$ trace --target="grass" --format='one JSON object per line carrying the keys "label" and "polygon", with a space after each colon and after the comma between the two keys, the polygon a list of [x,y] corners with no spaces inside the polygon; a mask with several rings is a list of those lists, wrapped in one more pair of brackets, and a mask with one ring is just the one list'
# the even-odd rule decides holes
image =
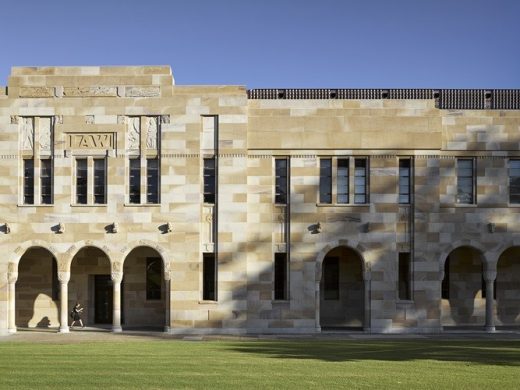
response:
{"label": "grass", "polygon": [[131,340],[125,341],[65,343],[33,343],[4,341],[0,343],[0,388],[5,389],[51,389],[70,388],[101,389],[226,388],[243,388],[247,389],[264,388],[280,389],[285,388],[329,388],[440,389],[518,389],[520,381],[520,341],[472,340],[352,340],[229,341]]}

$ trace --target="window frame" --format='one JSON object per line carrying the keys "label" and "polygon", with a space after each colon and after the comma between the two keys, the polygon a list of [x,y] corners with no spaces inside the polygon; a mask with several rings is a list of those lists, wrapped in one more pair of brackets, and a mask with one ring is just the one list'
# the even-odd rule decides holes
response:
{"label": "window frame", "polygon": [[35,178],[34,170],[35,170],[34,158],[33,157],[29,158],[23,158],[23,188],[22,203],[25,205],[34,205],[35,190],[34,186]]}
{"label": "window frame", "polygon": [[[133,158],[129,158],[129,162],[128,191],[128,200],[129,204],[141,204],[141,157],[135,157]],[[133,179],[138,182],[136,183],[132,180]],[[138,191],[133,191],[136,189]]]}
{"label": "window frame", "polygon": [[203,158],[203,203],[208,204],[216,204],[216,182],[217,178],[216,169],[216,160],[215,156],[211,157]]}
{"label": "window frame", "polygon": [[288,300],[288,254],[284,252],[278,252],[274,254],[273,273],[273,297],[275,301],[283,301]]}
{"label": "window frame", "polygon": [[[160,160],[158,156],[154,157],[146,158],[146,204],[160,204]],[[153,161],[156,165],[155,167],[151,167]],[[150,184],[152,180],[155,180],[155,183]]]}
{"label": "window frame", "polygon": [[[289,202],[289,181],[290,163],[288,157],[276,157],[274,160],[275,182],[274,191],[274,198],[275,204],[280,205],[287,205]],[[278,167],[278,163],[282,163],[283,162],[285,163],[285,167]],[[285,170],[284,175],[280,175],[279,172],[281,169]],[[279,190],[284,188],[285,193]]]}
{"label": "window frame", "polygon": [[[98,205],[103,205],[107,204],[107,159],[104,157],[102,158],[94,157],[92,166],[93,172],[93,204]],[[95,190],[100,187],[103,189],[102,194]],[[101,180],[98,178],[100,177],[99,172],[101,171],[103,175]],[[102,169],[100,170],[96,165],[101,165]],[[98,197],[101,197],[102,202],[98,201]]]}
{"label": "window frame", "polygon": [[[462,157],[456,159],[456,185],[457,191],[455,201],[457,205],[476,205],[476,162],[475,158],[469,157]],[[461,197],[467,194],[461,191],[461,190],[465,185],[460,182],[463,180],[465,181],[470,180],[471,182],[471,190],[470,199],[466,201]],[[464,169],[466,170],[470,168],[466,167],[462,167],[460,166],[463,161],[465,163],[469,162],[471,166],[471,176],[467,175],[461,175],[460,171]]]}
{"label": "window frame", "polygon": [[398,295],[398,301],[408,301],[412,300],[412,257],[410,252],[399,252],[398,255]]}
{"label": "window frame", "polygon": [[[88,157],[79,157],[74,160],[75,166],[75,187],[74,185],[75,192],[74,196],[75,202],[73,203],[80,205],[88,205],[88,186],[89,182],[88,175]],[[84,180],[84,184],[80,184],[80,179]],[[84,172],[84,176],[80,175],[80,171]],[[85,165],[80,167],[80,166],[80,162]],[[84,201],[81,201],[80,200],[80,195],[82,200],[84,196]],[[79,189],[81,188],[81,195]]]}
{"label": "window frame", "polygon": [[[520,159],[516,159],[512,158],[514,159],[509,159],[508,164],[508,181],[509,189],[508,194],[509,198],[508,201],[510,205],[520,205],[520,185],[513,186],[512,181],[517,177],[520,184]],[[512,190],[514,187],[518,188],[518,193],[513,193]],[[512,175],[513,170],[518,170],[518,175]],[[512,201],[513,196],[517,197],[517,201]],[[513,163],[518,164],[518,167],[512,167]]]}
{"label": "window frame", "polygon": [[217,259],[215,253],[211,252],[203,252],[202,255],[202,301],[217,301],[218,295],[217,289],[218,283],[217,277],[218,273],[217,268]]}
{"label": "window frame", "polygon": [[[53,190],[53,159],[49,157],[40,159],[40,204],[45,205],[51,205],[54,203]],[[44,194],[44,189],[46,193],[48,190],[48,194]],[[45,164],[48,164],[48,166],[44,167]]]}
{"label": "window frame", "polygon": [[[412,158],[408,157],[400,157],[398,164],[398,203],[401,205],[407,205],[411,204],[413,200],[412,195],[413,197],[413,162]],[[407,172],[408,170],[407,175],[402,173],[406,168]],[[405,162],[408,166],[402,167],[402,165],[406,165]],[[402,181],[406,181],[403,185]],[[404,200],[401,199],[405,196]],[[405,190],[407,187],[407,191]]]}

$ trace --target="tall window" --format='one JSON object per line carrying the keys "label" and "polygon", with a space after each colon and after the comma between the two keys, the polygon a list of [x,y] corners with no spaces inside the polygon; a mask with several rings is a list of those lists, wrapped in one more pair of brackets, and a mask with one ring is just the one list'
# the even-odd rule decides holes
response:
{"label": "tall window", "polygon": [[355,158],[354,196],[354,204],[363,204],[368,203],[367,194],[367,158]]}
{"label": "tall window", "polygon": [[274,274],[274,300],[286,300],[287,298],[287,253],[275,253]]}
{"label": "tall window", "polygon": [[106,204],[106,159],[102,159],[94,159],[94,204]]}
{"label": "tall window", "polygon": [[320,184],[319,202],[324,204],[328,204],[332,203],[332,158],[321,158],[320,161]]}
{"label": "tall window", "polygon": [[147,161],[147,203],[155,204],[159,203],[159,158],[148,158]]}
{"label": "tall window", "polygon": [[285,158],[276,158],[275,161],[275,204],[287,204],[288,184],[288,160]]}
{"label": "tall window", "polygon": [[139,204],[140,202],[141,188],[140,190],[141,182],[141,160],[138,158],[133,158],[129,160],[129,203],[134,204]]}
{"label": "tall window", "polygon": [[87,204],[87,196],[88,190],[87,192],[88,186],[87,187],[88,180],[87,159],[77,159],[76,162],[76,204]]}
{"label": "tall window", "polygon": [[161,300],[161,276],[162,272],[161,263],[161,259],[157,257],[153,257],[151,258],[147,258],[146,265],[146,300]]}
{"label": "tall window", "polygon": [[410,270],[410,253],[399,253],[398,263],[399,275],[398,283],[399,299],[402,300],[411,300],[411,293]]}
{"label": "tall window", "polygon": [[213,204],[215,203],[216,185],[216,180],[215,157],[211,158],[204,158],[203,163],[203,178],[204,184],[203,182],[204,187],[203,192],[204,203]]}
{"label": "tall window", "polygon": [[520,160],[510,160],[509,163],[509,203],[514,204],[520,204]]}
{"label": "tall window", "polygon": [[52,188],[52,160],[49,158],[41,160],[40,184],[41,196],[41,204],[52,204],[52,197],[53,193]]}
{"label": "tall window", "polygon": [[323,270],[324,292],[324,300],[339,300],[339,257],[326,257],[323,263]]}
{"label": "tall window", "polygon": [[399,204],[409,204],[411,200],[411,159],[407,158],[402,158],[404,159],[399,159]]}
{"label": "tall window", "polygon": [[349,158],[338,158],[337,161],[337,204],[345,204],[349,202]]}
{"label": "tall window", "polygon": [[23,204],[34,204],[34,159],[24,159],[23,162],[24,175],[23,198]]}
{"label": "tall window", "polygon": [[474,204],[474,159],[457,159],[457,203],[462,204]]}
{"label": "tall window", "polygon": [[203,253],[203,300],[216,300],[216,259],[214,253]]}

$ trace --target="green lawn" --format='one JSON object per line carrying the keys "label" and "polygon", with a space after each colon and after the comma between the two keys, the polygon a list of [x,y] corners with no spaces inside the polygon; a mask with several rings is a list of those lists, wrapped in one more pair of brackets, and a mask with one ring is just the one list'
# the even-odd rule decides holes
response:
{"label": "green lawn", "polygon": [[0,343],[0,388],[5,389],[50,389],[73,388],[97,389],[222,388],[228,389],[277,388],[370,388],[493,389],[520,389],[520,341],[469,340],[387,340],[333,341],[311,340],[279,341],[195,341],[161,340],[153,341],[133,340],[129,337],[129,341],[62,343],[34,343],[4,341]]}

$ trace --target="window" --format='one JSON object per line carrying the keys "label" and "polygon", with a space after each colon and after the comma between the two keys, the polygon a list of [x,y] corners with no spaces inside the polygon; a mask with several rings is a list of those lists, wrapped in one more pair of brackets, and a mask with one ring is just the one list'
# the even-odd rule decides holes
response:
{"label": "window", "polygon": [[216,259],[214,253],[203,253],[203,300],[216,300]]}
{"label": "window", "polygon": [[103,159],[94,159],[94,204],[106,204],[106,161],[103,157]]}
{"label": "window", "polygon": [[129,160],[129,203],[134,204],[138,204],[142,201],[140,199],[141,191],[140,186],[141,188],[141,160],[138,158],[134,158]]}
{"label": "window", "polygon": [[332,203],[332,158],[321,158],[320,161],[320,185],[319,202],[324,204],[328,204]]}
{"label": "window", "polygon": [[287,300],[287,253],[275,253],[274,274],[274,300]]}
{"label": "window", "polygon": [[349,203],[349,158],[338,158],[337,161],[337,204],[345,204]]}
{"label": "window", "polygon": [[204,185],[203,194],[203,198],[204,203],[213,204],[215,203],[216,183],[216,176],[215,157],[211,158],[205,158],[203,161],[203,187]]}
{"label": "window", "polygon": [[42,159],[41,162],[40,182],[41,198],[41,204],[52,204],[52,197],[53,193],[52,186],[52,159]]}
{"label": "window", "polygon": [[509,203],[514,204],[520,204],[520,160],[510,160],[509,163]]}
{"label": "window", "polygon": [[399,204],[410,204],[411,200],[411,159],[407,158],[402,158],[404,159],[399,159]]}
{"label": "window", "polygon": [[460,204],[474,204],[474,159],[457,159],[457,196],[456,201]]}
{"label": "window", "polygon": [[24,175],[23,192],[23,204],[34,204],[34,159],[24,159],[23,162]]}
{"label": "window", "polygon": [[323,269],[324,291],[324,300],[339,300],[339,257],[326,257],[323,263]]}
{"label": "window", "polygon": [[154,204],[159,203],[159,158],[148,158],[147,161],[147,203]]}
{"label": "window", "polygon": [[363,204],[368,203],[367,196],[367,158],[355,158],[354,187],[354,204]]}
{"label": "window", "polygon": [[287,204],[288,182],[287,178],[288,176],[288,160],[285,158],[276,158],[275,161],[275,204]]}
{"label": "window", "polygon": [[146,300],[161,300],[161,286],[162,276],[161,278],[162,271],[161,262],[161,258],[155,257],[147,258],[146,263]]}
{"label": "window", "polygon": [[399,253],[398,261],[398,265],[399,275],[398,282],[399,300],[411,300],[411,293],[410,270],[410,253]]}
{"label": "window", "polygon": [[76,204],[87,204],[87,182],[88,182],[87,178],[88,174],[87,167],[87,159],[77,159],[76,162]]}

